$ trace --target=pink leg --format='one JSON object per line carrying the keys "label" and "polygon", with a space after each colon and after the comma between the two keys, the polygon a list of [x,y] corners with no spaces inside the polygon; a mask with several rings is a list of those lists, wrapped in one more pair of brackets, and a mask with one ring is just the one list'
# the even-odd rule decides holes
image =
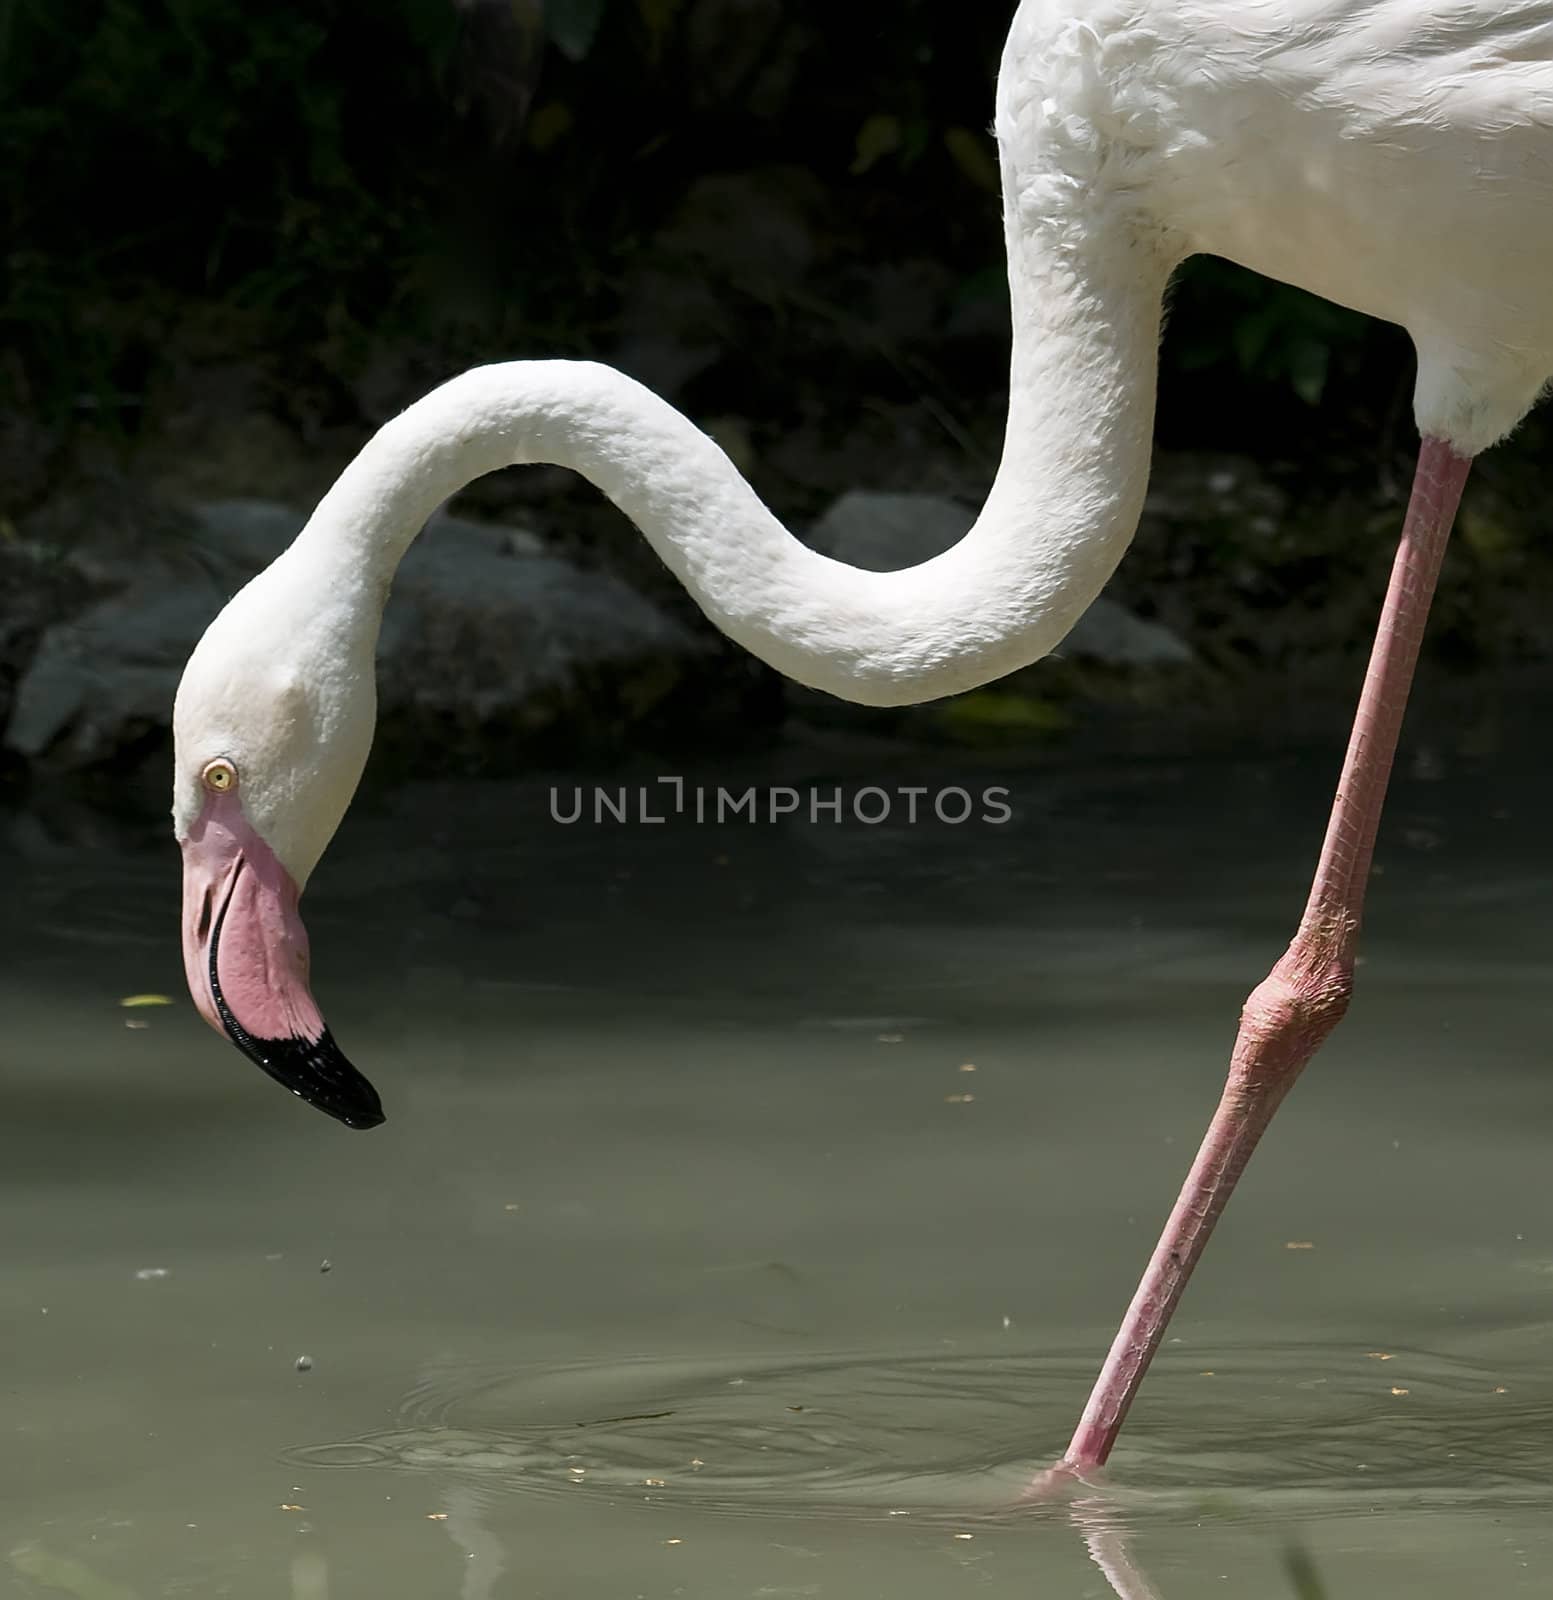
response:
{"label": "pink leg", "polygon": [[1246,1002],[1223,1097],[1171,1216],[1126,1315],[1059,1470],[1083,1472],[1105,1464],[1185,1285],[1255,1145],[1296,1077],[1343,1016],[1350,997],[1356,943],[1379,819],[1425,625],[1450,530],[1471,462],[1439,439],[1423,440],[1414,487],[1310,898],[1292,945]]}

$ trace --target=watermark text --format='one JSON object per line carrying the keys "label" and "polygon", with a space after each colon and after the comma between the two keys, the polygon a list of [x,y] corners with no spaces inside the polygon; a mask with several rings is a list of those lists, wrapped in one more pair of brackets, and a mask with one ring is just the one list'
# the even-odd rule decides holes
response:
{"label": "watermark text", "polygon": [[698,824],[773,824],[792,821],[816,825],[845,823],[915,825],[935,822],[952,826],[972,823],[999,826],[1013,819],[1008,787],[994,785],[973,790],[960,786],[899,785],[892,787],[873,785],[843,789],[840,785],[799,788],[783,785],[737,789],[688,783],[680,776],[668,776],[638,786],[549,788],[550,820],[561,825],[653,825],[684,817]]}

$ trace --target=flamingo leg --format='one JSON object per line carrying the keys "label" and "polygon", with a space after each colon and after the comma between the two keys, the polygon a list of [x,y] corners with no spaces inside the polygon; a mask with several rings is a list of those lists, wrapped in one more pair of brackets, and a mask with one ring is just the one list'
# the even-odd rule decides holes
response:
{"label": "flamingo leg", "polygon": [[1186,1283],[1258,1140],[1300,1072],[1345,1013],[1351,993],[1355,951],[1379,819],[1434,589],[1471,460],[1440,439],[1423,440],[1413,489],[1312,890],[1297,933],[1287,951],[1245,1003],[1224,1093],[1174,1209],[1117,1334],[1059,1470],[1082,1473],[1105,1464]]}

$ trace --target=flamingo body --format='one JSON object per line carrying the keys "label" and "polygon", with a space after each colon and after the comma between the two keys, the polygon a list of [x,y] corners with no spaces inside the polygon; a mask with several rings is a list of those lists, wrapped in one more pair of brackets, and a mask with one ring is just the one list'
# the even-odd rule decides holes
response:
{"label": "flamingo body", "polygon": [[1008,37],[995,100],[1012,311],[1008,422],[1001,464],[975,525],[953,549],[902,572],[863,572],[807,549],[781,526],[713,441],[638,383],[594,362],[517,362],[477,369],[447,383],[382,428],[329,491],[294,544],[216,617],[188,663],[175,708],[174,826],[184,854],[184,947],[190,987],[205,1018],[290,1089],[353,1127],[382,1120],[376,1095],[337,1049],[312,999],[298,896],[347,808],[373,736],[373,660],[380,617],[400,558],[438,504],[478,475],[512,463],[549,462],[580,471],[630,517],[717,627],[784,674],[861,704],[900,704],[962,691],[1032,662],[1058,644],[1112,573],[1137,528],[1150,462],[1157,346],[1169,276],[1188,254],[1209,251],[1407,328],[1419,353],[1415,411],[1424,441],[1415,487],[1316,881],[1294,943],[1246,1005],[1222,1103],[1064,1460],[1078,1472],[1104,1462],[1176,1302],[1239,1173],[1290,1084],[1347,1008],[1371,850],[1432,591],[1470,460],[1517,424],[1553,371],[1553,0],[1228,0],[1023,0]]}
{"label": "flamingo body", "polygon": [[1431,7],[1416,0],[1151,0],[1025,0],[1011,28],[1000,77],[997,128],[1015,231],[1029,235],[1070,209],[1087,230],[1096,193],[1152,222],[1169,257],[1211,253],[1409,330],[1419,351],[1419,430],[1474,455],[1515,427],[1553,372],[1553,4],[1546,0],[1474,0]]}

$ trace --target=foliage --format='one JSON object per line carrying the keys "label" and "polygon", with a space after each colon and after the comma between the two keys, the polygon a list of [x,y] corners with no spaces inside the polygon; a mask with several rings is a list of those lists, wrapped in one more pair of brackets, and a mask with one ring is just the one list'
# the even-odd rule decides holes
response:
{"label": "foliage", "polygon": [[[413,341],[440,367],[505,353],[587,349],[610,339],[621,314],[622,277],[645,256],[697,177],[783,166],[807,174],[822,197],[810,215],[818,280],[768,313],[798,321],[806,303],[848,304],[849,285],[881,265],[921,260],[949,275],[946,318],[1000,292],[995,159],[984,129],[1009,0],[862,0],[843,8],[748,0],[323,0],[265,8],[242,0],[0,0],[0,407],[99,420],[133,433],[145,398],[176,355],[263,360],[282,389],[323,413],[352,407],[351,384],[387,341]],[[1330,376],[1362,346],[1358,320],[1292,291],[1267,290],[1208,263],[1183,286],[1165,359],[1180,375],[1211,374],[1235,408],[1237,383],[1273,387],[1314,408],[1327,400]]]}
{"label": "foliage", "polygon": [[1193,264],[1190,278],[1178,287],[1177,310],[1185,310],[1191,333],[1172,353],[1179,369],[1186,372],[1219,366],[1229,360],[1242,376],[1257,382],[1286,386],[1308,406],[1317,407],[1325,396],[1336,353],[1361,348],[1368,322],[1361,315],[1293,287],[1250,276],[1214,259]]}

